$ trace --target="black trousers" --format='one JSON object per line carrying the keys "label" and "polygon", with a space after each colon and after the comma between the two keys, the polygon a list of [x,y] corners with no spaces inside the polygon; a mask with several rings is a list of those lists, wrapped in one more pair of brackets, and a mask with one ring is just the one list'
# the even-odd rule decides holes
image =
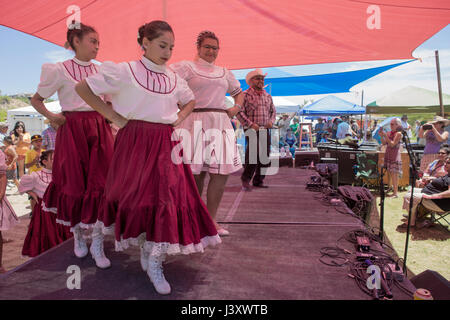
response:
{"label": "black trousers", "polygon": [[249,184],[253,177],[253,185],[262,185],[265,175],[261,173],[261,168],[269,167],[270,163],[269,159],[271,139],[270,134],[270,130],[266,129],[260,129],[258,132],[253,129],[245,129],[246,137],[246,149],[244,169],[241,180],[245,182],[249,182]]}

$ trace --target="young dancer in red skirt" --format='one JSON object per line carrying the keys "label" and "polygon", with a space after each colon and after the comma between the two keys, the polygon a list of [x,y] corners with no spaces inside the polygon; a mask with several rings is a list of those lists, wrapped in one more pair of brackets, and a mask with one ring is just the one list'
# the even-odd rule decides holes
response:
{"label": "young dancer in red skirt", "polygon": [[[110,126],[102,115],[95,111],[80,98],[74,89],[75,85],[88,76],[96,73],[99,67],[90,62],[96,57],[99,45],[99,36],[92,27],[80,24],[79,28],[69,29],[67,33],[67,43],[75,52],[75,57],[62,63],[42,65],[41,79],[37,92],[31,100],[32,105],[38,112],[59,125],[56,139],[52,181],[46,191],[43,198],[43,207],[45,211],[57,212],[57,223],[69,226],[74,236],[74,252],[77,257],[81,258],[89,254],[85,238],[87,230],[91,231],[92,243],[90,249],[91,254],[99,268],[108,268],[111,264],[104,254],[103,245],[103,235],[101,227],[98,222],[98,214],[102,208],[104,200],[104,187],[107,173],[113,150],[113,138]],[[44,98],[52,96],[57,91],[63,114],[55,114],[48,111],[43,102]]]}
{"label": "young dancer in red skirt", "polygon": [[[167,255],[201,253],[206,246],[220,243],[221,241],[214,224],[198,192],[190,167],[182,163],[182,159],[175,156],[177,143],[172,140],[174,127],[184,120],[194,107],[194,96],[187,83],[166,66],[166,62],[170,59],[174,42],[174,35],[170,26],[164,21],[153,21],[140,28],[138,41],[145,52],[141,60],[117,64],[106,62],[100,67],[99,73],[88,78],[76,86],[76,90],[82,98],[96,110],[121,128],[116,136],[114,154],[110,167],[105,188],[107,206],[102,220],[107,228],[114,226],[116,241],[116,250],[120,251],[134,245],[141,245],[141,266],[147,273],[157,292],[161,294],[169,294],[171,289],[163,274],[162,264]],[[111,95],[113,111],[97,96],[103,94]]]}
{"label": "young dancer in red skirt", "polygon": [[27,256],[34,257],[72,237],[69,227],[56,223],[56,215],[51,212],[46,212],[42,210],[42,198],[52,178],[53,154],[54,150],[43,151],[40,157],[40,163],[43,169],[24,176],[20,179],[19,190],[20,193],[28,193],[36,202],[32,213],[32,217],[28,228],[28,232],[23,245],[22,255]]}

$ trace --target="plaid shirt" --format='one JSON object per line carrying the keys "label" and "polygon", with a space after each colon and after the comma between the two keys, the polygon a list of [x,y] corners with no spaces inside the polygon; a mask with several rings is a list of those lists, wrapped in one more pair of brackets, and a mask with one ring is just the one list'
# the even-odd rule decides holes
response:
{"label": "plaid shirt", "polygon": [[273,103],[272,98],[265,90],[259,91],[252,88],[248,88],[244,93],[244,102],[242,107],[242,111],[237,114],[238,119],[245,128],[249,128],[253,124],[255,123],[260,126],[266,126],[270,122],[274,124],[276,117],[276,111]]}
{"label": "plaid shirt", "polygon": [[54,150],[55,148],[55,144],[57,131],[52,127],[50,126],[42,132],[43,143],[42,144],[44,149],[47,150]]}

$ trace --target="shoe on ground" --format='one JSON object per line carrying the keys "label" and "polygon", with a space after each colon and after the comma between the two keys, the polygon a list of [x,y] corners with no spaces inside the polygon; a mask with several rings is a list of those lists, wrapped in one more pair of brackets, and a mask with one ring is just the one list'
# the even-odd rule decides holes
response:
{"label": "shoe on ground", "polygon": [[157,292],[162,295],[167,295],[171,293],[171,289],[170,285],[165,278],[163,272],[162,262],[164,261],[164,257],[154,257],[150,256],[148,262],[147,273]]}
{"label": "shoe on ground", "polygon": [[90,251],[92,257],[95,261],[97,267],[101,269],[106,269],[110,267],[111,263],[109,259],[105,256],[103,244],[103,240],[102,236],[100,239],[93,237],[93,240],[89,251]]}
{"label": "shoe on ground", "polygon": [[268,186],[262,183],[260,184],[253,184],[253,187],[262,188],[268,188]]}

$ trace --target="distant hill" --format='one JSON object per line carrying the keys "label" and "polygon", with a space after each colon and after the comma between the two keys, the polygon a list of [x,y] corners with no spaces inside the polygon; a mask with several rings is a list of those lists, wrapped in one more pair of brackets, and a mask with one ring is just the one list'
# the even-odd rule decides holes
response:
{"label": "distant hill", "polygon": [[[24,93],[12,95],[1,95],[1,90],[0,93],[0,121],[5,121],[7,117],[7,110],[18,108],[25,107],[30,105],[30,100],[33,95],[33,94]],[[54,101],[53,99],[46,99],[45,102],[49,102]]]}

